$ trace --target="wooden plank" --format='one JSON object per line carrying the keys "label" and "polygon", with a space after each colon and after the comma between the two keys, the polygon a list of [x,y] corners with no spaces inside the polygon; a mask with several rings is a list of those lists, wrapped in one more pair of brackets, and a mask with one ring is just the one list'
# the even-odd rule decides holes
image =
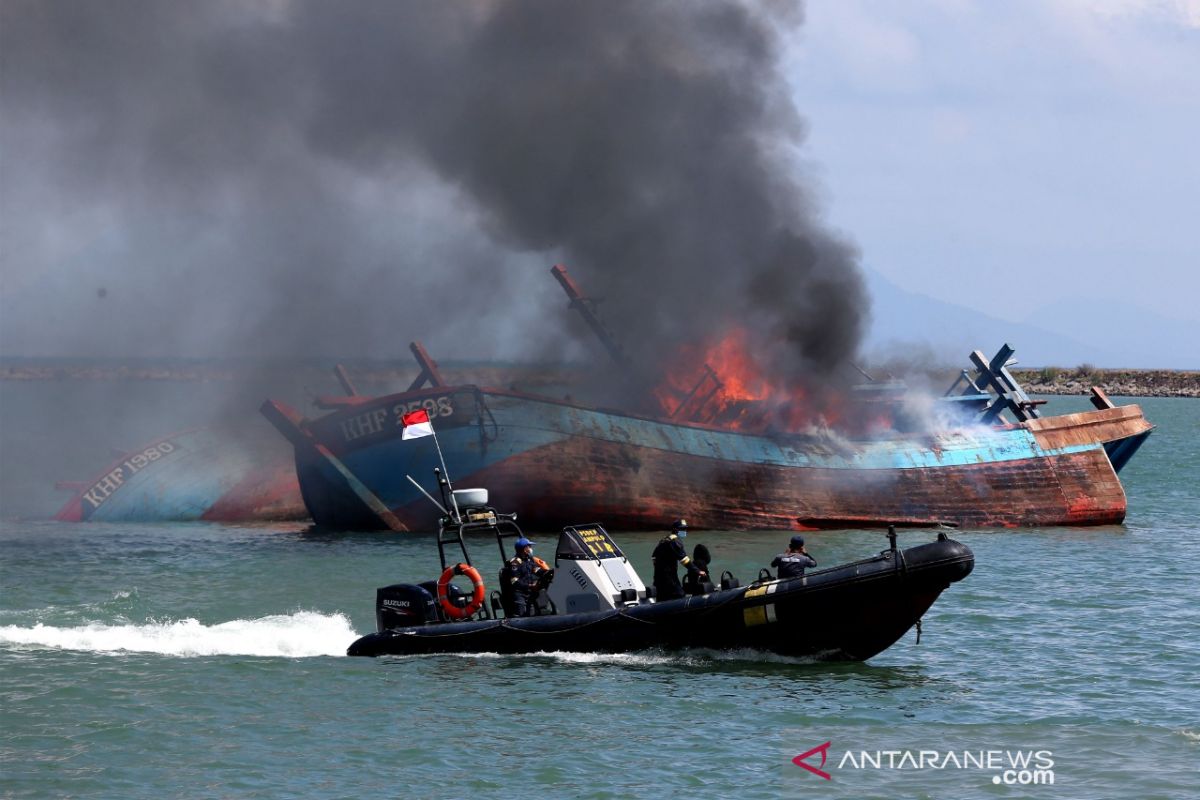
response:
{"label": "wooden plank", "polygon": [[998,382],[995,375],[991,372],[990,365],[980,350],[975,350],[968,356],[976,368],[979,381],[983,383],[982,389],[987,389],[995,392],[996,398],[985,409],[981,419],[984,424],[992,424],[1008,405],[1007,399],[1004,395],[1005,391],[1003,386]]}
{"label": "wooden plank", "polygon": [[299,452],[304,453],[315,459],[323,460],[332,467],[358,499],[390,530],[404,533],[409,530],[366,485],[361,482],[327,447],[315,441],[303,427],[303,419],[300,414],[281,402],[266,400],[259,410]]}
{"label": "wooden plank", "polygon": [[1097,386],[1093,386],[1091,390],[1091,402],[1098,410],[1103,410],[1116,407],[1115,405],[1107,395],[1103,389]]}
{"label": "wooden plank", "polygon": [[335,365],[335,373],[346,395],[351,396],[357,396],[358,394],[354,385],[342,364]]}
{"label": "wooden plank", "polygon": [[585,296],[562,265],[554,265],[551,272],[569,298],[570,306],[578,312],[609,354],[613,361],[623,368],[631,369],[633,363],[598,316],[595,310],[595,301]]}
{"label": "wooden plank", "polygon": [[695,421],[704,407],[714,394],[723,387],[716,373],[706,362],[703,366],[703,372],[700,378],[692,389],[668,416],[668,418],[674,418],[682,412],[694,398],[705,383],[710,380],[714,383],[714,388],[704,396],[703,400],[697,404],[690,415],[685,418]]}
{"label": "wooden plank", "polygon": [[431,357],[419,341],[412,341],[409,346],[410,350],[421,369],[420,372],[406,391],[414,391],[427,383],[433,388],[440,388],[448,385],[444,379],[437,364]]}
{"label": "wooden plank", "polygon": [[1007,367],[1009,359],[1015,351],[1011,346],[1005,343],[990,364],[991,369],[1008,389],[1011,395],[1015,400],[1014,414],[1018,414],[1023,421],[1037,417],[1036,406],[1044,403],[1044,401],[1034,401],[1029,398],[1021,385],[1009,371]]}
{"label": "wooden plank", "polygon": [[967,370],[963,369],[958,377],[955,381],[943,395],[945,397],[950,397],[957,389],[960,383],[965,383],[961,393],[963,395],[979,395],[986,394],[986,390],[978,386]]}
{"label": "wooden plank", "polygon": [[1009,409],[1019,421],[1026,421],[1035,416],[1031,411],[1033,403],[1004,366],[1014,351],[1006,342],[989,363],[980,350],[973,351],[970,356],[980,378],[988,388],[992,389],[997,395],[997,400],[990,405],[984,413],[982,419],[985,424],[992,424],[1005,408]]}

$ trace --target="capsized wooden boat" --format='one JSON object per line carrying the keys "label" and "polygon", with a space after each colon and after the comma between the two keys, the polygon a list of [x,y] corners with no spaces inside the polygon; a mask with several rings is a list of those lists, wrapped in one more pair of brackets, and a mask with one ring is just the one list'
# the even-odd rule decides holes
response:
{"label": "capsized wooden boat", "polygon": [[61,482],[58,487],[74,493],[55,516],[56,520],[70,522],[150,522],[199,520],[233,522],[301,520],[308,518],[293,465],[285,448],[270,440],[249,442],[234,432],[213,428],[196,428],[165,435],[129,452],[122,453],[89,482]]}

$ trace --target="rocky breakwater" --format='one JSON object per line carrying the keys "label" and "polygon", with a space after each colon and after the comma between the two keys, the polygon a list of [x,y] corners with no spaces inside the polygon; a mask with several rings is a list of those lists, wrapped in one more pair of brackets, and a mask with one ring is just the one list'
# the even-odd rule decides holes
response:
{"label": "rocky breakwater", "polygon": [[1089,393],[1092,386],[1100,386],[1109,396],[1177,397],[1200,397],[1200,371],[1132,369],[1106,369],[1082,365],[1074,368],[1049,367],[1011,370],[1014,376],[1030,394],[1062,395],[1084,395]]}

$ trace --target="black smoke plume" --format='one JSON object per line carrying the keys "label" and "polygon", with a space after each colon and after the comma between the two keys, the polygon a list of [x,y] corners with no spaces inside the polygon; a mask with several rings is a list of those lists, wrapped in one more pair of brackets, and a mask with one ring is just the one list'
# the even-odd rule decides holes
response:
{"label": "black smoke plume", "polygon": [[780,67],[784,46],[802,24],[800,4],[674,1],[440,3],[393,0],[170,3],[116,0],[101,3],[6,0],[0,6],[0,142],[5,293],[1,329],[4,354],[400,356],[409,338],[424,338],[437,355],[561,356],[566,312],[546,268],[563,260],[591,294],[608,299],[602,309],[627,346],[652,365],[679,346],[738,324],[749,329],[758,355],[784,374],[826,374],[855,355],[866,306],[853,247],[822,227],[795,160],[805,130]]}

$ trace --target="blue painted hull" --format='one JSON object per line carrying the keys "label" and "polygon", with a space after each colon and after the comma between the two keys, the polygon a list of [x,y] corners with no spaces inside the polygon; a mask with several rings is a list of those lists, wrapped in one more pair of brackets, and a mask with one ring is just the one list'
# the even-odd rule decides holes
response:
{"label": "blue painted hull", "polygon": [[[406,478],[408,474],[428,485],[438,457],[433,438],[400,440],[399,415],[420,406],[429,410],[451,476],[459,487],[480,486],[490,489],[494,503],[519,510],[527,527],[548,529],[586,519],[603,519],[616,530],[656,529],[673,517],[686,516],[698,526],[716,529],[776,529],[939,521],[968,525],[1105,524],[1122,520],[1126,509],[1125,495],[1101,440],[1049,444],[1044,434],[1023,426],[966,429],[934,435],[901,436],[852,443],[832,435],[759,435],[639,417],[504,391],[466,386],[418,391],[378,398],[306,423],[307,431],[411,529],[433,529],[437,515]],[[379,518],[348,490],[328,461],[297,451],[297,471],[307,507],[318,525],[346,529],[379,528]]]}
{"label": "blue painted hull", "polygon": [[121,457],[75,494],[55,516],[61,521],[135,522],[184,521],[198,520],[239,521],[303,519],[306,515],[295,475],[291,472],[284,450],[239,447],[230,437],[212,429],[196,429],[165,436]]}

